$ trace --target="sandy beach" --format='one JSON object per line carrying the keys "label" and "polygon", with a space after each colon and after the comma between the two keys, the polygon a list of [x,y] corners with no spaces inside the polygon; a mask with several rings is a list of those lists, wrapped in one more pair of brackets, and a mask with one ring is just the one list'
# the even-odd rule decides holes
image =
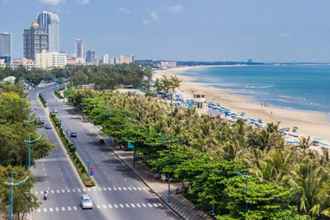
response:
{"label": "sandy beach", "polygon": [[280,122],[280,127],[287,127],[291,128],[297,125],[299,133],[305,136],[318,137],[326,140],[330,140],[330,122],[327,114],[318,112],[282,108],[269,105],[265,106],[250,97],[242,96],[234,94],[229,90],[220,89],[204,85],[194,81],[193,77],[186,77],[179,74],[182,73],[193,68],[201,68],[199,67],[180,67],[171,69],[157,71],[153,74],[155,79],[163,75],[174,74],[183,81],[179,89],[181,91],[188,97],[192,97],[192,94],[197,93],[205,94],[208,100],[213,101],[229,108],[237,112],[244,112],[249,116],[260,118],[267,122]]}

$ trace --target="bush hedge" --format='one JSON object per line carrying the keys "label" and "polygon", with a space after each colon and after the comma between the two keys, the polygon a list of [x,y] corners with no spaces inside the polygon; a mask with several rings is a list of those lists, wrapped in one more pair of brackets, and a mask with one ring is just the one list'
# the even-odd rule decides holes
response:
{"label": "bush hedge", "polygon": [[51,120],[55,127],[56,131],[58,134],[67,151],[69,156],[79,174],[80,177],[82,181],[86,187],[91,187],[95,186],[95,182],[94,181],[88,174],[88,169],[79,156],[76,152],[76,148],[74,145],[67,137],[61,126],[61,122],[54,113],[50,113],[49,115]]}
{"label": "bush hedge", "polygon": [[47,102],[41,94],[39,94],[39,98],[44,108],[45,107],[46,109],[47,105]]}
{"label": "bush hedge", "polygon": [[59,91],[61,90],[55,90],[54,93],[55,96],[60,99],[64,99],[64,97]]}

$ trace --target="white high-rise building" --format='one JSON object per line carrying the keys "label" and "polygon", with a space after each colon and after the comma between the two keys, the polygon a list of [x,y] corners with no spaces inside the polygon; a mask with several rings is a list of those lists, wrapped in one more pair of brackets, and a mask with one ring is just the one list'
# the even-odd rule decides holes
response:
{"label": "white high-rise building", "polygon": [[59,16],[55,13],[47,11],[43,11],[37,16],[37,20],[39,25],[39,28],[48,34],[48,51],[53,52],[59,52],[60,50],[60,21]]}
{"label": "white high-rise building", "polygon": [[41,53],[37,53],[36,55],[35,64],[37,68],[46,69],[58,68],[62,68],[66,66],[67,64],[67,58],[66,54],[56,52],[52,52],[42,51]]}
{"label": "white high-rise building", "polygon": [[105,54],[103,57],[102,62],[104,64],[110,64],[109,54]]}

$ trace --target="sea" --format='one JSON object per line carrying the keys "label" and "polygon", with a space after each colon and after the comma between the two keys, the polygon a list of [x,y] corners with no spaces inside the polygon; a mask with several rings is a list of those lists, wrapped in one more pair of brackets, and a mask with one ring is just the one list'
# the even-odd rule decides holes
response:
{"label": "sea", "polygon": [[330,111],[330,65],[297,65],[289,64],[287,65],[256,65],[234,66],[226,66],[204,67],[193,69],[181,74],[187,76],[192,77],[193,81],[218,88],[230,90],[231,93],[241,95],[252,97],[258,102],[268,105],[269,104],[275,106],[294,109],[323,112],[329,115]]}

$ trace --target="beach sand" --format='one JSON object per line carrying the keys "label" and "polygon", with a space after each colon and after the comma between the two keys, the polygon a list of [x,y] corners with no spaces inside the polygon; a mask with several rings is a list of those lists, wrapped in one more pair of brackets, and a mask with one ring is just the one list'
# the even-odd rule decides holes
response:
{"label": "beach sand", "polygon": [[294,126],[298,127],[298,132],[304,136],[308,136],[321,138],[330,141],[330,122],[327,114],[318,112],[282,108],[269,105],[265,106],[250,97],[233,94],[231,90],[226,90],[204,85],[198,82],[194,82],[194,78],[180,75],[180,73],[184,72],[193,68],[201,68],[199,67],[180,67],[167,70],[156,71],[154,75],[155,80],[163,75],[174,74],[183,81],[179,89],[188,97],[192,97],[192,94],[197,93],[201,93],[206,95],[207,100],[215,102],[227,107],[236,112],[244,112],[249,116],[262,119],[267,122],[280,122],[280,127],[286,127],[293,128]]}

